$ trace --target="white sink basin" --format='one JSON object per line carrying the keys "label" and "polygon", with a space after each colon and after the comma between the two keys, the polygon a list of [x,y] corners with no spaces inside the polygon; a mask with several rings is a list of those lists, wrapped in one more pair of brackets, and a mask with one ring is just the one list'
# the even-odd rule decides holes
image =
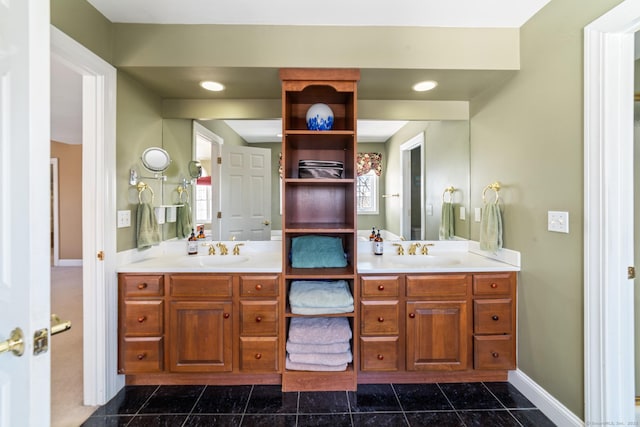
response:
{"label": "white sink basin", "polygon": [[449,256],[427,255],[393,255],[386,260],[394,264],[399,264],[407,266],[424,267],[441,267],[457,265],[461,263],[459,259]]}
{"label": "white sink basin", "polygon": [[246,262],[250,259],[246,256],[236,255],[215,255],[211,256],[205,255],[190,257],[186,257],[176,261],[174,264],[187,267],[208,267],[225,266],[241,264]]}

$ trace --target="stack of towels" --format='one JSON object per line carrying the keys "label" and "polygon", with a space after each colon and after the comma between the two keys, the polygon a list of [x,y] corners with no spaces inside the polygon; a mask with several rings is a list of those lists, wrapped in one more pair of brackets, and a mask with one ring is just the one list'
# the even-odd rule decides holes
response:
{"label": "stack of towels", "polygon": [[289,295],[289,303],[291,308],[291,312],[295,314],[312,315],[326,314],[349,313],[354,311],[354,301],[347,282],[344,280],[336,281],[292,281]]}
{"label": "stack of towels", "polygon": [[303,371],[342,371],[346,370],[348,363],[352,362],[353,358],[350,346],[350,341],[352,334],[348,319],[343,317],[313,318],[296,317],[291,319],[288,339],[286,343],[287,356],[285,369]]}

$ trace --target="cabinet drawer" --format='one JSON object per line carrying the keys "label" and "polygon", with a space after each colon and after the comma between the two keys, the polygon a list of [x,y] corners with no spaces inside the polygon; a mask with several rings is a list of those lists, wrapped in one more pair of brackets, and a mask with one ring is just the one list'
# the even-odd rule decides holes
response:
{"label": "cabinet drawer", "polygon": [[424,275],[416,276],[406,275],[406,289],[407,297],[427,297],[433,299],[445,299],[453,297],[460,298],[464,298],[467,296],[469,285],[471,279],[470,275],[461,274],[459,275]]}
{"label": "cabinet drawer", "polygon": [[162,300],[124,300],[124,335],[129,337],[132,336],[157,336],[163,334],[163,322],[164,304]]}
{"label": "cabinet drawer", "polygon": [[361,277],[361,283],[362,297],[366,298],[369,297],[399,297],[399,283],[400,281],[398,276],[368,276],[366,277]]}
{"label": "cabinet drawer", "polygon": [[515,273],[497,273],[493,274],[476,274],[473,278],[473,291],[475,296],[507,296],[511,295],[513,287],[515,283]]}
{"label": "cabinet drawer", "polygon": [[242,371],[261,372],[274,372],[278,371],[278,337],[252,338],[240,337],[240,363]]}
{"label": "cabinet drawer", "polygon": [[377,302],[361,301],[361,335],[395,335],[399,334],[399,301],[375,301]]}
{"label": "cabinet drawer", "polygon": [[512,333],[512,299],[480,299],[474,301],[474,332],[478,334],[508,334]]}
{"label": "cabinet drawer", "polygon": [[161,296],[164,294],[164,290],[163,286],[164,282],[164,275],[120,275],[120,280],[123,297],[136,297]]}
{"label": "cabinet drawer", "polygon": [[163,370],[163,337],[154,337],[152,338],[126,338],[120,343],[123,347],[120,351],[121,358],[120,363],[120,372],[128,374],[137,373],[159,372]]}
{"label": "cabinet drawer", "polygon": [[278,275],[271,275],[269,276],[240,276],[240,295],[243,297],[273,297],[278,295]]}
{"label": "cabinet drawer", "polygon": [[366,337],[361,337],[360,341],[361,345],[361,367],[362,371],[397,371],[400,358],[399,343],[399,339],[396,335],[395,337],[378,337],[374,338]]}
{"label": "cabinet drawer", "polygon": [[240,335],[265,336],[275,336],[278,332],[278,301],[240,301]]}
{"label": "cabinet drawer", "polygon": [[170,283],[170,295],[174,297],[191,297],[195,296],[199,297],[226,298],[231,297],[233,285],[232,276],[228,275],[205,275],[189,274],[187,275],[172,275],[169,277]]}
{"label": "cabinet drawer", "polygon": [[511,335],[500,335],[496,336],[474,336],[474,365],[475,369],[494,370],[515,369],[515,348],[514,341]]}

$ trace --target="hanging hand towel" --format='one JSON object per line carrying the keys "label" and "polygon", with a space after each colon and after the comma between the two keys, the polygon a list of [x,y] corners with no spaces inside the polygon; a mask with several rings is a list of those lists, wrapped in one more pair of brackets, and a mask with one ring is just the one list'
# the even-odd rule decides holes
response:
{"label": "hanging hand towel", "polygon": [[140,249],[149,247],[155,244],[160,244],[160,235],[159,228],[154,209],[150,203],[139,203],[137,211],[137,223],[136,221],[137,229],[137,247]]}
{"label": "hanging hand towel", "polygon": [[442,207],[441,223],[439,230],[439,240],[448,240],[454,238],[454,205],[450,202],[443,202]]}
{"label": "hanging hand towel", "polygon": [[499,207],[496,203],[492,203],[484,205],[482,212],[480,228],[480,240],[479,245],[481,250],[491,251],[495,253],[497,250],[502,248],[502,224],[501,213]]}
{"label": "hanging hand towel", "polygon": [[192,229],[193,229],[191,211],[190,206],[188,202],[184,202],[182,206],[177,207],[176,220],[176,229],[178,238],[184,238],[189,237]]}

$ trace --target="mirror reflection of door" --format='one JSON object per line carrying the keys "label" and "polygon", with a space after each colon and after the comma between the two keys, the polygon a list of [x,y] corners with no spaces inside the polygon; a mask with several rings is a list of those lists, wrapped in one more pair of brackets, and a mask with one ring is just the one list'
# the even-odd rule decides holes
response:
{"label": "mirror reflection of door", "polygon": [[[634,83],[634,172],[634,262],[637,272],[640,268],[640,52],[639,33],[636,33],[635,40]],[[636,407],[636,419],[640,419],[640,292],[636,291],[634,295],[635,335],[635,385]]]}
{"label": "mirror reflection of door", "polygon": [[402,206],[401,213],[401,233],[404,238],[408,240],[424,240],[426,231],[425,229],[424,212],[424,193],[423,189],[424,183],[423,158],[424,134],[420,133],[400,146],[402,171],[402,187],[401,202]]}

